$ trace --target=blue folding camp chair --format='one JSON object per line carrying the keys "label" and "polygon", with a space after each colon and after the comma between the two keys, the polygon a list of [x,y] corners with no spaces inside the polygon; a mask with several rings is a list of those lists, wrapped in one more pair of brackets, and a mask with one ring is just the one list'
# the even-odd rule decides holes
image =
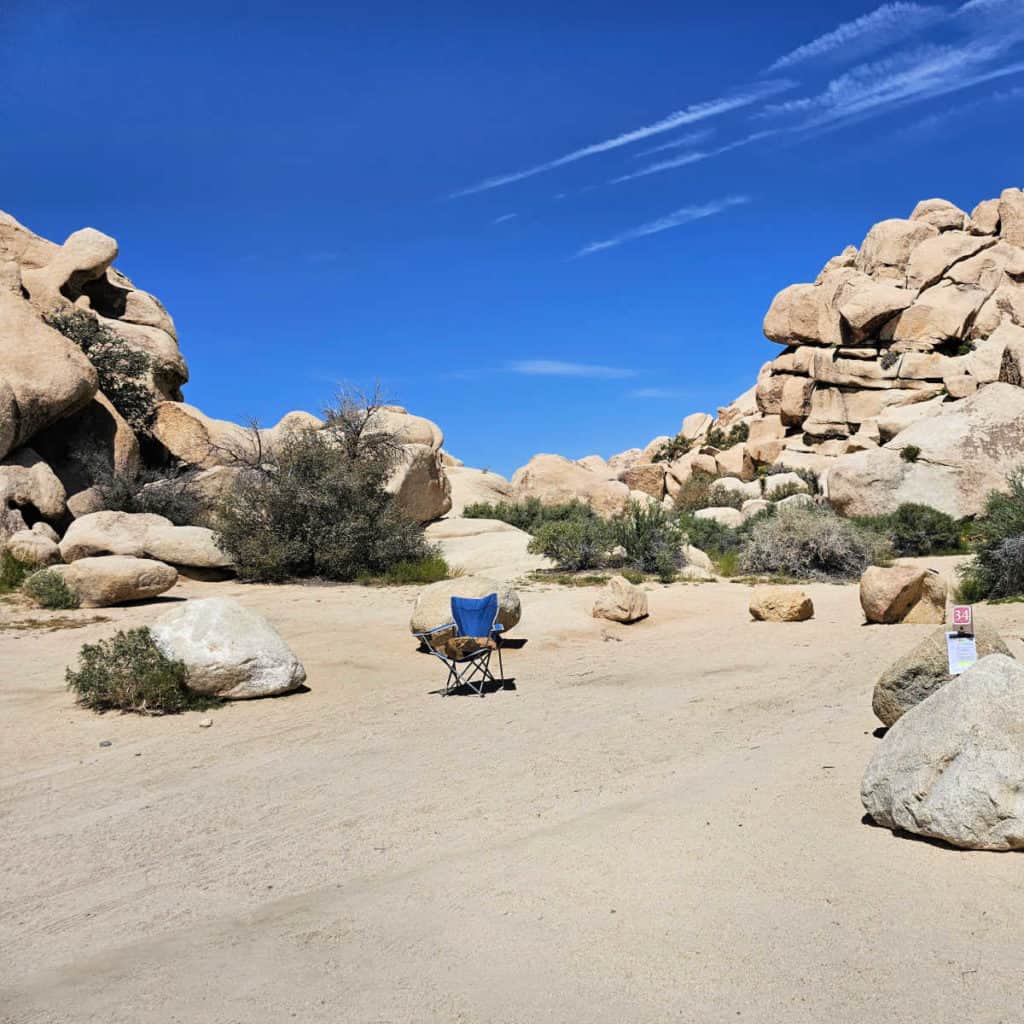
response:
{"label": "blue folding camp chair", "polygon": [[[467,686],[480,696],[484,696],[484,684],[488,681],[498,683],[489,669],[489,661],[492,651],[498,651],[500,678],[504,680],[500,638],[503,627],[497,620],[499,605],[498,595],[493,593],[482,598],[451,597],[452,621],[430,631],[415,634],[433,655],[445,663],[449,673],[442,695],[446,696],[461,686]],[[478,640],[479,644],[451,645],[446,641],[457,638],[472,638]],[[435,636],[440,633],[450,633],[454,626],[454,636],[437,643]],[[453,650],[456,645],[464,649]]]}

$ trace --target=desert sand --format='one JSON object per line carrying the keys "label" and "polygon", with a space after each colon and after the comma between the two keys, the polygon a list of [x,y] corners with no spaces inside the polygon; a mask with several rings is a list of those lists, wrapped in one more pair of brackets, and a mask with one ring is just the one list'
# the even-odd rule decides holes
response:
{"label": "desert sand", "polygon": [[[0,928],[0,1016],[6,1022],[359,1022],[777,1022],[1016,1024],[1024,1019],[1024,861],[1016,854],[962,852],[862,824],[859,778],[877,741],[869,697],[879,671],[935,627],[861,625],[856,587],[810,586],[817,616],[801,624],[753,623],[747,615],[749,586],[731,583],[650,588],[651,619],[627,628],[589,618],[593,590],[524,585],[523,646],[504,655],[509,686],[484,698],[435,695],[445,672],[407,636],[408,611],[416,590],[300,585],[273,587],[185,582],[161,602],[98,612],[46,613],[0,604],[3,889]],[[77,707],[63,687],[63,671],[81,643],[154,620],[174,598],[228,594],[267,615],[307,666],[309,690],[282,698],[233,704],[207,713],[161,718],[93,714]],[[983,609],[1021,655],[1022,605]],[[47,632],[39,626],[53,618],[89,624]]]}

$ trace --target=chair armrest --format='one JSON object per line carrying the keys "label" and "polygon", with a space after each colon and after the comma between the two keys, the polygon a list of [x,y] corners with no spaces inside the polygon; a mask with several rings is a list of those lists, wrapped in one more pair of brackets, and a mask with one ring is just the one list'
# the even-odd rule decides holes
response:
{"label": "chair armrest", "polygon": [[454,620],[428,631],[414,632],[412,635],[419,638],[427,637],[439,632],[450,629],[455,626]]}
{"label": "chair armrest", "polygon": [[497,634],[503,632],[505,627],[499,623],[494,623],[491,628],[491,634]]}

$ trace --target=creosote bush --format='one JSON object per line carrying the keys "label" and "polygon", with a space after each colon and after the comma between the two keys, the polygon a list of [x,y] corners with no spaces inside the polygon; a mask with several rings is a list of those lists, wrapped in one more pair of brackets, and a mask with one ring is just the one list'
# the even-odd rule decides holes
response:
{"label": "creosote bush", "polygon": [[720,450],[725,450],[749,439],[749,425],[743,421],[735,424],[727,430],[717,426],[714,427],[708,432],[705,443],[710,446]]}
{"label": "creosote bush", "polygon": [[722,508],[731,508],[739,510],[748,499],[743,493],[715,484],[710,487],[708,497],[709,505],[705,507]]}
{"label": "creosote bush", "polygon": [[255,434],[251,461],[243,466],[238,483],[217,507],[215,522],[221,547],[235,559],[241,579],[276,583],[295,577],[318,577],[338,581],[351,581],[369,576],[381,577],[400,563],[419,563],[429,557],[439,557],[437,550],[428,544],[420,527],[405,516],[384,486],[404,449],[392,435],[369,428],[379,403],[343,393],[337,405],[325,411],[326,426],[319,430],[299,430],[285,436],[270,453],[263,452]]}
{"label": "creosote bush", "polygon": [[886,563],[892,553],[886,539],[848,520],[841,519],[828,509],[784,509],[755,523],[742,545],[739,566],[744,573],[780,575],[798,579],[840,581],[858,579],[869,565]]}
{"label": "creosote bush", "polygon": [[11,593],[20,589],[26,578],[34,571],[34,567],[17,560],[9,551],[5,550],[0,555],[0,594]]}
{"label": "creosote bush", "polygon": [[793,468],[780,463],[775,463],[768,467],[761,469],[759,473],[765,481],[765,488],[769,489],[771,485],[767,478],[776,475],[794,473],[807,485],[812,495],[821,493],[821,486],[819,476],[815,471],[805,467]]}
{"label": "creosote bush", "polygon": [[692,449],[693,442],[685,437],[681,433],[662,444],[652,457],[652,462],[672,462],[686,454]]}
{"label": "creosote bush", "polygon": [[357,582],[367,585],[377,583],[392,586],[428,584],[451,578],[455,575],[446,561],[438,552],[415,560],[404,560],[395,564],[378,577],[363,575],[358,578]]}
{"label": "creosote bush", "polygon": [[1008,477],[1009,494],[993,490],[988,495],[984,512],[973,524],[972,539],[975,549],[975,558],[960,569],[961,581],[959,595],[965,601],[1013,597],[1024,594],[1024,467],[1018,467]]}
{"label": "creosote bush", "polygon": [[145,353],[135,350],[103,324],[91,313],[77,309],[48,316],[46,322],[79,347],[96,369],[100,389],[114,407],[135,430],[144,431],[149,427],[155,408],[156,400],[147,383],[153,360]]}
{"label": "creosote bush", "polygon": [[907,445],[900,450],[900,456],[903,461],[910,463],[916,462],[920,456],[921,450],[917,445]]}
{"label": "creosote bush", "polygon": [[950,516],[927,505],[908,503],[899,506],[894,513],[873,517],[863,517],[856,520],[858,524],[890,539],[895,556],[921,556],[956,553],[963,550],[963,528]]}
{"label": "creosote bush", "polygon": [[580,507],[585,510],[566,518],[544,522],[536,530],[528,546],[529,553],[541,554],[553,560],[559,569],[576,571],[599,568],[605,564],[613,542],[611,526],[585,506]]}
{"label": "creosote bush", "polygon": [[29,576],[22,585],[22,592],[42,608],[52,610],[66,610],[80,608],[80,599],[68,586],[60,574],[50,569],[42,569]]}
{"label": "creosote bush", "polygon": [[183,662],[169,659],[159,650],[147,628],[138,628],[127,631],[118,631],[112,638],[81,647],[78,668],[66,670],[67,687],[76,694],[78,702],[84,706],[100,712],[112,710],[152,715],[174,713],[213,706],[220,702],[207,696],[193,693],[186,687],[187,671]]}
{"label": "creosote bush", "polygon": [[582,515],[593,515],[592,510],[585,504],[577,500],[559,504],[545,505],[535,496],[520,502],[473,503],[466,506],[463,512],[463,517],[500,520],[534,535],[545,523],[562,521]]}
{"label": "creosote bush", "polygon": [[627,563],[636,570],[647,573],[656,573],[663,582],[671,582],[683,562],[681,551],[683,535],[677,523],[662,505],[629,501],[621,513],[615,516],[610,523],[613,543],[622,547],[625,551]]}
{"label": "creosote bush", "polygon": [[717,477],[699,470],[694,470],[691,475],[680,487],[674,499],[674,504],[677,511],[683,513],[695,511],[712,506],[711,491]]}

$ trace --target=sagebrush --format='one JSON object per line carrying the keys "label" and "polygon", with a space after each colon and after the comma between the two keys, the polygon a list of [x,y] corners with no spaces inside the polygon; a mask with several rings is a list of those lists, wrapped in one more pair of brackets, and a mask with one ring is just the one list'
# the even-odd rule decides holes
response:
{"label": "sagebrush", "polygon": [[147,628],[119,631],[109,639],[85,645],[80,650],[78,667],[66,671],[66,683],[83,706],[101,712],[112,710],[150,715],[175,713],[209,707],[219,702],[208,696],[193,693],[187,689],[187,669],[183,662],[167,658],[158,648]]}

